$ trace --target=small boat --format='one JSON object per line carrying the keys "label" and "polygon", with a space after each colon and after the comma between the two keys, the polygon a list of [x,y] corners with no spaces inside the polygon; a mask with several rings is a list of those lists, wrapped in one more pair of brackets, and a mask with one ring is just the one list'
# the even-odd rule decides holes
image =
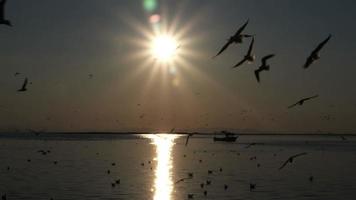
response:
{"label": "small boat", "polygon": [[226,135],[223,137],[216,137],[212,138],[214,139],[214,141],[230,142],[235,142],[237,140],[238,136],[237,136],[233,133],[228,132],[224,131],[220,132]]}

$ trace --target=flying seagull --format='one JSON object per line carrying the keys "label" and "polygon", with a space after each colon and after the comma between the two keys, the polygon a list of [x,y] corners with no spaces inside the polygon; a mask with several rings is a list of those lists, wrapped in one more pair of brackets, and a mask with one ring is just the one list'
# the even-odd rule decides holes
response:
{"label": "flying seagull", "polygon": [[269,54],[271,55],[268,55],[262,58],[262,64],[258,69],[254,71],[257,81],[260,82],[260,76],[259,74],[263,71],[269,71],[270,67],[267,63],[267,60],[275,56],[274,54]]}
{"label": "flying seagull", "polygon": [[17,90],[19,91],[17,92],[23,92],[27,91],[27,88],[26,87],[28,83],[28,78],[25,78],[24,82],[21,88]]}
{"label": "flying seagull", "polygon": [[5,5],[7,0],[2,0],[0,3],[0,24],[6,25],[11,27],[12,25],[10,21],[6,19],[5,18]]}
{"label": "flying seagull", "polygon": [[247,20],[243,26],[238,29],[236,33],[227,40],[227,42],[221,49],[213,58],[217,57],[218,56],[228,48],[231,44],[236,43],[241,43],[243,42],[243,38],[248,37],[252,37],[252,35],[242,34],[243,30],[245,29],[249,22],[249,20]]}
{"label": "flying seagull", "polygon": [[294,104],[293,104],[288,107],[289,109],[294,107],[298,105],[300,105],[300,106],[304,104],[304,102],[318,97],[320,95],[315,95],[310,97],[304,98],[300,100]]}
{"label": "flying seagull", "polygon": [[287,159],[282,165],[279,169],[280,170],[284,168],[288,163],[292,163],[294,160],[296,158],[300,156],[307,155],[307,153],[303,152],[305,153],[300,153],[292,156]]}
{"label": "flying seagull", "polygon": [[320,51],[324,46],[330,39],[332,35],[330,33],[329,36],[317,46],[317,48],[313,50],[313,51],[307,59],[305,64],[304,64],[303,68],[306,69],[315,61],[319,59],[320,59],[319,51],[320,53]]}
{"label": "flying seagull", "polygon": [[253,62],[255,59],[255,55],[252,54],[252,51],[254,43],[254,37],[251,42],[247,53],[244,57],[243,60],[242,60],[233,67],[234,68],[235,68],[241,65],[247,61],[249,62]]}

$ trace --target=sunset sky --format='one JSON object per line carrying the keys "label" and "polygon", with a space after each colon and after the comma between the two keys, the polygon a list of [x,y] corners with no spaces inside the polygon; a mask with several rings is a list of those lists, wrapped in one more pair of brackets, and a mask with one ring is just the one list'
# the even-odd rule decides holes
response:
{"label": "sunset sky", "polygon": [[[274,131],[281,132],[352,132],[356,131],[356,58],[355,26],[356,12],[356,2],[352,0],[333,1],[283,0],[175,0],[148,1],[138,0],[100,0],[22,1],[8,0],[6,7],[6,16],[12,23],[14,27],[0,26],[0,131],[26,130],[30,129],[53,131],[167,131],[174,128],[178,131],[202,131],[213,132],[219,130],[262,132]],[[246,39],[242,45],[232,45],[219,57],[212,59],[225,42],[248,18],[250,22],[243,33],[255,34],[255,47],[256,61],[250,65],[246,64],[236,69],[231,69],[246,53],[250,39]],[[153,40],[158,35],[167,35],[177,41],[174,55],[164,62],[151,53]],[[321,52],[321,59],[308,69],[302,68],[306,58],[317,45],[330,34],[332,38]],[[257,83],[253,72],[261,63],[260,58],[271,53],[277,54],[270,62],[272,70],[262,73],[261,84]],[[300,99],[316,94],[320,97],[292,109],[286,108]],[[26,77],[32,82],[25,93],[17,92]],[[14,76],[15,72],[21,72],[19,76]]]}

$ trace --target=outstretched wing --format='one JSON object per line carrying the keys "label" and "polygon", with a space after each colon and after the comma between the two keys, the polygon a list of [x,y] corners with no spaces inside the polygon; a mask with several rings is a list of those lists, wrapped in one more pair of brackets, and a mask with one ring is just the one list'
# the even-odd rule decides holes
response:
{"label": "outstretched wing", "polygon": [[275,54],[270,54],[262,58],[262,64],[264,67],[267,63],[267,60],[275,56]]}
{"label": "outstretched wing", "polygon": [[299,100],[298,102],[289,106],[288,105],[288,109],[292,108],[299,104]]}
{"label": "outstretched wing", "polygon": [[287,159],[279,168],[279,170],[283,169],[288,163],[290,159]]}
{"label": "outstretched wing", "polygon": [[305,101],[313,99],[318,97],[320,95],[313,95],[315,96],[308,97],[303,99],[303,101]]}
{"label": "outstretched wing", "polygon": [[241,34],[248,24],[249,23],[249,19],[245,22],[246,23],[242,25],[237,31],[234,36],[238,36],[241,35]]}
{"label": "outstretched wing", "polygon": [[4,21],[5,15],[5,8],[6,0],[2,0],[0,3],[0,19],[3,19]]}
{"label": "outstretched wing", "polygon": [[254,71],[255,76],[257,80],[257,82],[260,82],[260,76],[259,75],[261,71],[262,70],[258,69]]}
{"label": "outstretched wing", "polygon": [[245,58],[242,60],[234,66],[232,67],[234,68],[238,67],[243,64],[243,63],[247,61],[247,59]]}
{"label": "outstretched wing", "polygon": [[254,37],[253,37],[248,50],[248,54],[246,55],[251,55],[252,53],[252,51],[254,43]]}
{"label": "outstretched wing", "polygon": [[307,69],[313,62],[312,55],[310,55],[307,59],[303,67],[305,69]]}
{"label": "outstretched wing", "polygon": [[317,54],[325,45],[330,39],[332,36],[330,33],[329,35],[325,40],[321,42],[313,52],[313,54]]}
{"label": "outstretched wing", "polygon": [[28,78],[25,78],[25,80],[22,86],[22,89],[25,89],[28,83]]}
{"label": "outstretched wing", "polygon": [[291,156],[290,159],[293,159],[300,156],[307,155],[307,154],[308,153],[304,152],[302,153],[301,153]]}
{"label": "outstretched wing", "polygon": [[217,57],[218,56],[227,49],[232,42],[230,39],[221,49],[213,58]]}

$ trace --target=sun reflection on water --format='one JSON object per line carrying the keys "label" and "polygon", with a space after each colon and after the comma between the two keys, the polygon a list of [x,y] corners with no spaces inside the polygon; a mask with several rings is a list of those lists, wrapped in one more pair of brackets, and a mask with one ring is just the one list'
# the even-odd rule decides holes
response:
{"label": "sun reflection on water", "polygon": [[148,137],[152,140],[152,144],[156,146],[156,157],[154,158],[157,163],[155,171],[155,179],[153,188],[154,192],[154,200],[172,200],[172,193],[174,188],[172,178],[172,166],[173,168],[171,152],[172,154],[172,149],[174,145],[174,140],[179,136],[170,134],[160,134],[158,135],[149,135]]}

